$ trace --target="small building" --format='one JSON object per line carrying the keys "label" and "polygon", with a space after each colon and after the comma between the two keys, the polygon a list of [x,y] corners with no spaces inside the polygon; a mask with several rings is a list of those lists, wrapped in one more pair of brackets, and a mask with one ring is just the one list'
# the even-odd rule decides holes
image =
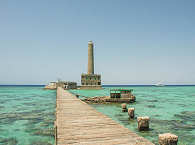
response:
{"label": "small building", "polygon": [[64,88],[67,89],[77,89],[77,83],[75,82],[65,82],[64,84]]}
{"label": "small building", "polygon": [[65,89],[77,89],[77,83],[75,82],[61,81],[57,81],[59,82],[50,82],[47,86],[46,84],[45,89],[48,89],[52,90],[58,88],[56,87],[61,87]]}
{"label": "small building", "polygon": [[45,86],[45,90],[46,89],[52,90],[57,88],[56,83],[57,82],[50,82],[49,84]]}
{"label": "small building", "polygon": [[54,86],[52,87],[56,88],[56,82],[51,82],[50,81],[49,86]]}
{"label": "small building", "polygon": [[75,82],[70,82],[66,81],[68,82],[64,81],[60,81],[58,82],[57,82],[56,86],[59,87],[61,87],[65,89],[77,89],[77,83]]}
{"label": "small building", "polygon": [[110,96],[106,96],[94,97],[89,97],[84,99],[85,102],[90,103],[132,103],[136,101],[136,98],[132,93],[133,90],[131,89],[111,89],[110,92]]}
{"label": "small building", "polygon": [[132,91],[134,90],[130,89],[111,89],[110,92],[110,98],[130,98],[132,95]]}

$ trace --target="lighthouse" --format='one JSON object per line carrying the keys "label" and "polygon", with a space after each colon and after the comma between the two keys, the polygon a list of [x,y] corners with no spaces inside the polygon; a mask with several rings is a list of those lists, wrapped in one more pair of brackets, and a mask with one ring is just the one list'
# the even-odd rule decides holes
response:
{"label": "lighthouse", "polygon": [[94,56],[93,47],[93,43],[94,42],[90,41],[88,43],[88,74],[94,74]]}
{"label": "lighthouse", "polygon": [[102,89],[101,82],[101,75],[99,74],[95,74],[94,71],[94,45],[92,41],[89,41],[88,44],[88,69],[87,74],[82,74],[81,77],[81,85],[80,89]]}

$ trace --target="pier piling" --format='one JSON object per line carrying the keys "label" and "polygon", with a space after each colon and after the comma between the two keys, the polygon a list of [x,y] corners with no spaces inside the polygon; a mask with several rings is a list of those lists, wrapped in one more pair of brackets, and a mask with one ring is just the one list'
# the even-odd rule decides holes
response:
{"label": "pier piling", "polygon": [[129,119],[133,119],[134,118],[134,114],[135,108],[128,108],[128,111]]}
{"label": "pier piling", "polygon": [[170,133],[166,133],[162,134],[159,134],[159,145],[177,145],[178,140],[178,136],[175,135]]}
{"label": "pier piling", "polygon": [[149,122],[150,118],[147,116],[143,117],[139,117],[137,118],[138,126],[138,130],[140,131],[144,131],[149,130]]}
{"label": "pier piling", "polygon": [[122,112],[127,112],[127,107],[126,103],[122,103],[124,104],[121,104],[122,110]]}

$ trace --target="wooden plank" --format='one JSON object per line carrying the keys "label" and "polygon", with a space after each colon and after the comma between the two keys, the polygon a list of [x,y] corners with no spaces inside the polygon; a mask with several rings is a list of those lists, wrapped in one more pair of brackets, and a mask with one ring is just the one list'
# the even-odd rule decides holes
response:
{"label": "wooden plank", "polygon": [[124,127],[116,122],[110,118],[95,110],[95,109],[79,99],[68,91],[61,88],[57,88],[56,105],[56,123],[55,121],[56,129],[56,145],[155,145],[144,138],[139,136],[135,133]]}

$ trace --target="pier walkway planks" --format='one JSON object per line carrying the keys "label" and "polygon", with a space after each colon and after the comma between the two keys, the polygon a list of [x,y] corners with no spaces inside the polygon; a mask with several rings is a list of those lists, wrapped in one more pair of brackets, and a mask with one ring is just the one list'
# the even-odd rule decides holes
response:
{"label": "pier walkway planks", "polygon": [[71,144],[78,145],[154,145],[146,139],[137,135],[137,134],[122,126],[114,121],[110,118],[97,111],[92,107],[79,99],[75,96],[69,92],[61,88],[57,88],[56,105],[56,119],[55,123],[56,129],[56,145],[73,145]]}

